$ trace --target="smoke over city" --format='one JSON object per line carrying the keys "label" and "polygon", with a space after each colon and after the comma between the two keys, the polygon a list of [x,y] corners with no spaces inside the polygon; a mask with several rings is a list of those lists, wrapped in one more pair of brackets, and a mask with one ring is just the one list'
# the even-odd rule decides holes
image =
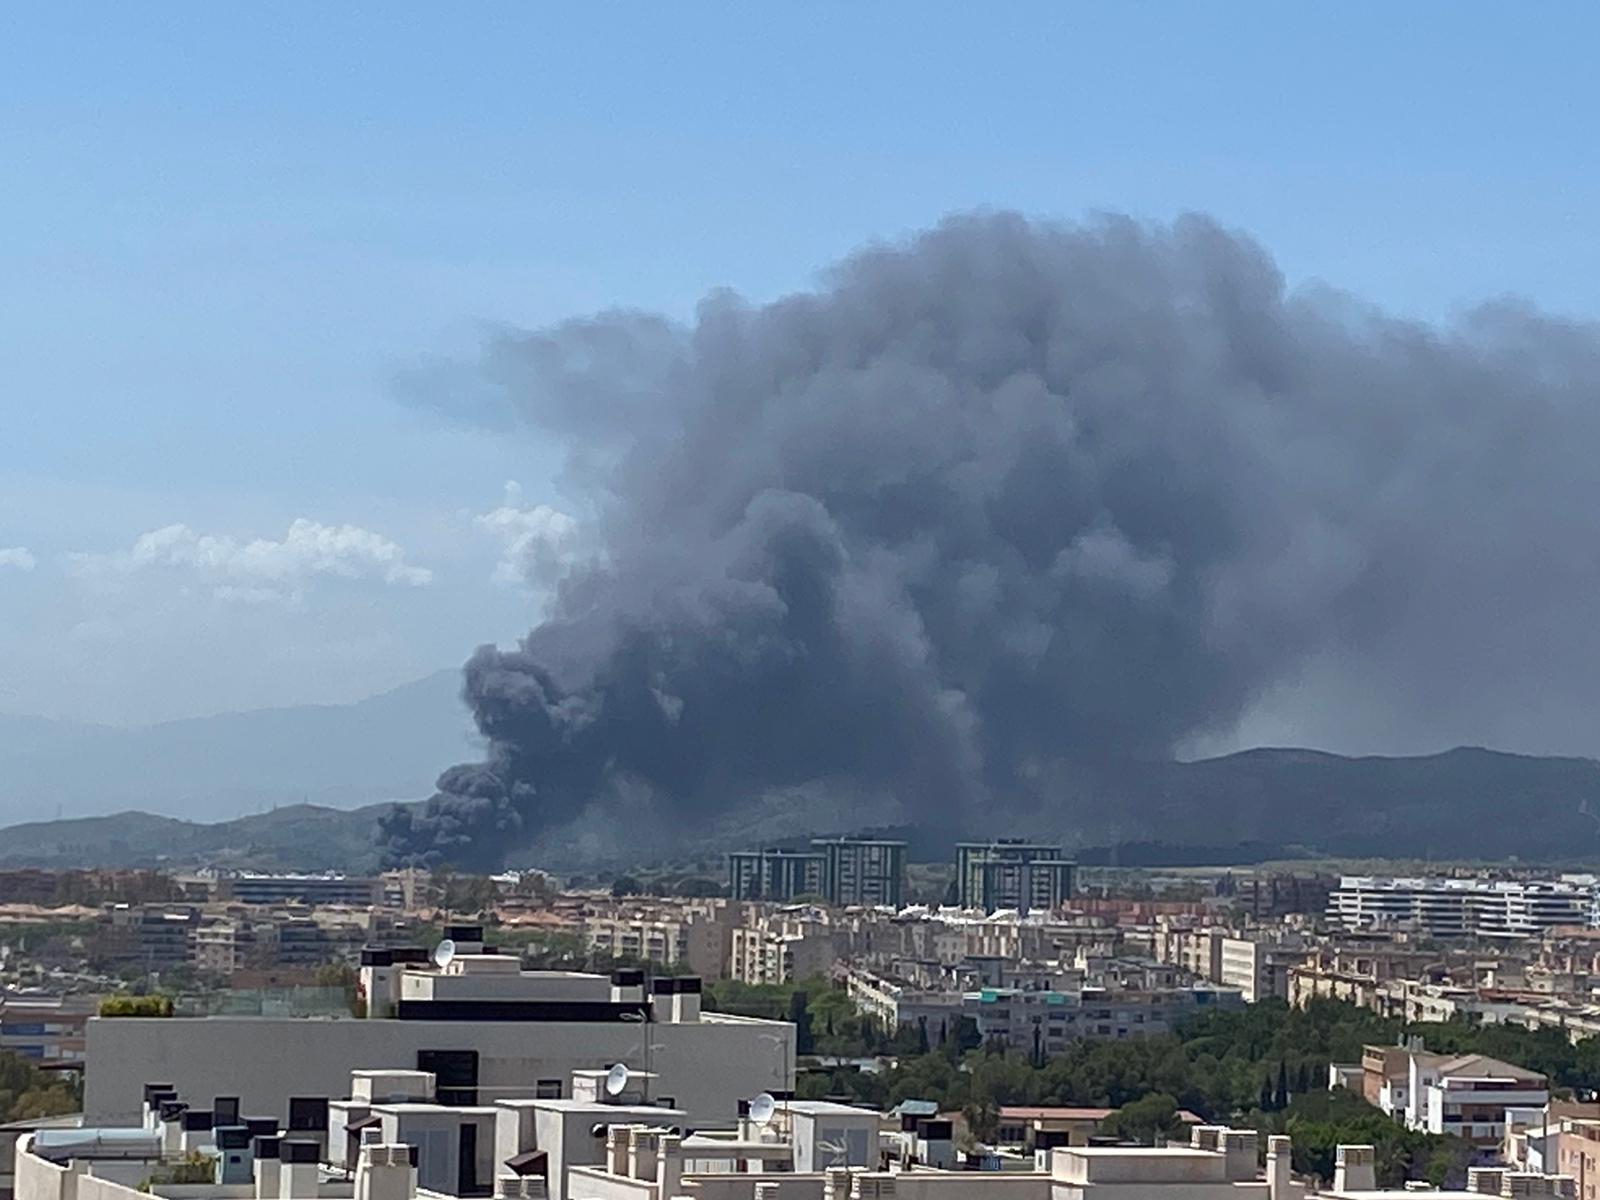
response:
{"label": "smoke over city", "polygon": [[553,570],[548,614],[515,649],[480,648],[466,665],[464,693],[488,747],[484,761],[445,770],[432,800],[385,823],[390,858],[478,867],[601,812],[620,834],[669,842],[760,798],[819,796],[899,807],[907,819],[984,830],[1086,801],[1085,781],[1231,728],[1272,690],[1323,679],[1330,704],[1405,716],[1419,737],[1500,711],[1575,713],[1600,697],[1596,619],[1600,346],[1594,330],[1505,303],[1478,309],[1447,328],[1393,319],[1329,289],[1290,292],[1264,248],[1201,217],[1157,227],[1115,217],[1076,227],[984,214],[953,219],[907,242],[870,248],[837,265],[816,290],[759,306],[712,294],[687,328],[645,313],[608,313],[491,340],[481,363],[419,383],[432,404],[570,449],[564,482],[580,535]]}

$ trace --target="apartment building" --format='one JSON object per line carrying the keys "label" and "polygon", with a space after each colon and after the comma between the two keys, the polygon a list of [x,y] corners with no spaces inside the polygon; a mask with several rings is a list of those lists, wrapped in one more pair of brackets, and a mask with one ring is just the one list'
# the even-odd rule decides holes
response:
{"label": "apartment building", "polygon": [[1000,840],[984,843],[962,843],[957,846],[957,877],[958,903],[962,909],[979,909],[985,912],[1011,910],[1020,914],[1057,911],[1073,896],[1076,863],[1064,857],[1060,847],[1030,843],[1023,840]]}
{"label": "apartment building", "polygon": [[1542,1109],[1550,1101],[1547,1080],[1543,1075],[1484,1055],[1445,1056],[1414,1053],[1410,1057],[1410,1074],[1406,1122],[1410,1128],[1437,1135],[1451,1134],[1468,1142],[1477,1161],[1496,1161],[1506,1135],[1508,1109]]}
{"label": "apartment building", "polygon": [[1380,1011],[1384,986],[1392,981],[1436,978],[1454,966],[1472,967],[1473,956],[1432,947],[1407,944],[1384,937],[1366,935],[1320,944],[1307,951],[1288,971],[1289,1003],[1299,1008],[1316,998],[1332,998]]}
{"label": "apartment building", "polygon": [[884,1029],[893,1030],[907,1026],[925,1026],[933,1037],[942,1029],[947,1032],[955,1027],[963,1011],[963,993],[945,987],[918,987],[906,981],[881,975],[862,968],[852,967],[844,974],[847,993],[860,1010]]}
{"label": "apartment building", "polygon": [[374,949],[363,954],[360,985],[369,1019],[303,1019],[267,1017],[92,1018],[88,1023],[85,1110],[91,1122],[114,1122],[136,1112],[144,1082],[165,1079],[186,1096],[238,1095],[247,1111],[285,1112],[292,1097],[339,1097],[352,1071],[382,1064],[433,1072],[454,1097],[533,1094],[540,1080],[567,1078],[573,1071],[610,1063],[649,1064],[664,1095],[674,1096],[698,1124],[732,1119],[734,1100],[767,1091],[791,1092],[794,1076],[792,1024],[700,1012],[698,979],[661,978],[648,987],[641,972],[617,972],[612,977],[574,972],[522,971],[514,958],[482,952],[480,936],[455,938],[458,954],[441,969],[419,948]]}
{"label": "apartment building", "polygon": [[903,841],[850,837],[813,839],[812,848],[823,856],[822,893],[834,906],[879,906],[898,908],[903,904],[906,846]]}
{"label": "apartment building", "polygon": [[1576,878],[1551,880],[1489,879],[1480,878],[1343,876],[1330,894],[1326,916],[1331,924],[1352,931],[1383,929],[1413,929],[1437,938],[1530,939],[1557,927],[1594,925],[1597,892],[1593,880]]}
{"label": "apartment building", "polygon": [[899,907],[903,901],[906,842],[851,836],[813,839],[810,850],[772,849],[736,852],[729,855],[729,895],[735,900],[761,900],[785,902],[812,895],[836,906],[876,906]]}
{"label": "apartment building", "polygon": [[1468,1143],[1477,1162],[1490,1162],[1499,1158],[1512,1116],[1518,1110],[1544,1110],[1550,1099],[1547,1079],[1542,1074],[1483,1055],[1449,1055],[1428,1053],[1418,1039],[1402,1046],[1366,1045],[1363,1049],[1359,1078],[1362,1097],[1409,1128],[1437,1135],[1450,1134]]}
{"label": "apartment building", "polygon": [[[1416,1193],[1417,1183],[1392,1192],[1378,1187],[1376,1153],[1371,1145],[1339,1145],[1330,1187],[1318,1188],[1292,1174],[1292,1140],[1271,1136],[1262,1159],[1257,1131],[1192,1123],[1186,1143],[1155,1147],[1082,1145],[1106,1110],[1004,1109],[1001,1126],[1033,1153],[1007,1169],[972,1169],[984,1160],[958,1161],[951,1121],[901,1108],[890,1114],[835,1103],[766,1097],[741,1107],[737,1118],[715,1123],[698,1120],[677,1098],[653,1096],[654,1072],[619,1069],[575,1069],[540,1092],[446,1101],[443,1077],[427,1069],[371,1068],[352,1070],[333,1097],[305,1096],[276,1111],[243,1107],[236,1093],[205,1099],[166,1083],[145,1083],[138,1109],[121,1125],[23,1130],[13,1155],[15,1200],[389,1200],[492,1196],[532,1200],[1117,1200],[1386,1200]],[[1481,1196],[1568,1197],[1579,1195],[1574,1177],[1482,1167],[1469,1172],[1466,1191],[1427,1191],[1441,1200],[1478,1200]]]}
{"label": "apartment building", "polygon": [[760,900],[786,902],[807,896],[824,897],[825,856],[819,852],[779,849],[762,850],[733,852],[729,856],[729,896],[735,900]]}
{"label": "apartment building", "polygon": [[1182,1021],[1207,1008],[1237,1009],[1244,1003],[1238,991],[1206,985],[1183,988],[1132,990],[1087,987],[1075,992],[988,988],[964,996],[963,1012],[974,1020],[984,1042],[999,1042],[1040,1059],[1063,1051],[1078,1040],[1120,1040],[1169,1033]]}
{"label": "apartment building", "polygon": [[684,905],[654,904],[625,904],[584,914],[581,928],[587,948],[608,955],[686,969],[705,978],[722,978],[728,971],[731,939],[736,917],[734,907],[720,900]]}
{"label": "apartment building", "polygon": [[787,984],[829,973],[836,959],[835,939],[824,927],[811,925],[777,927],[764,923],[754,926],[738,927],[731,930],[728,977],[750,984]]}
{"label": "apartment building", "polygon": [[287,873],[219,872],[216,877],[216,899],[254,905],[268,905],[294,903],[322,906],[343,905],[359,908],[380,905],[385,902],[385,885],[382,878],[351,876],[337,873],[311,874]]}
{"label": "apartment building", "polygon": [[93,956],[109,967],[135,967],[151,973],[185,964],[190,960],[190,935],[200,920],[200,911],[191,905],[140,905],[116,904],[103,910],[93,941]]}
{"label": "apartment building", "polygon": [[83,1068],[86,1022],[97,1009],[98,997],[87,995],[49,996],[7,992],[0,995],[0,1049],[16,1054],[47,1070]]}
{"label": "apartment building", "polygon": [[1238,989],[1248,1004],[1272,998],[1288,999],[1290,991],[1290,972],[1305,958],[1306,950],[1295,936],[1272,939],[1266,936],[1229,935],[1221,938],[1218,947],[1217,974],[1205,977],[1223,986]]}

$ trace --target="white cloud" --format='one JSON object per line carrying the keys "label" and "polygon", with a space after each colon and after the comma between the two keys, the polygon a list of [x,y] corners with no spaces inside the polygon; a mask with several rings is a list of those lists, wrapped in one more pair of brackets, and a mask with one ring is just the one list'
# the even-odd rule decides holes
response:
{"label": "white cloud", "polygon": [[379,534],[353,525],[327,525],[300,517],[291,524],[283,538],[241,540],[226,534],[199,534],[186,524],[174,524],[142,534],[128,551],[110,555],[76,555],[72,561],[84,574],[131,573],[163,568],[188,570],[210,585],[217,599],[256,604],[278,600],[298,600],[307,584],[317,576],[377,580],[392,585],[422,586],[432,582],[432,571],[408,563],[400,546]]}
{"label": "white cloud", "polygon": [[552,586],[577,558],[578,526],[571,516],[547,505],[525,506],[520,485],[513,481],[506,483],[502,506],[475,518],[475,524],[501,541],[502,551],[492,577],[498,583],[542,588]]}
{"label": "white cloud", "polygon": [[0,568],[12,568],[25,572],[32,571],[36,564],[35,557],[29,549],[20,546],[0,548]]}

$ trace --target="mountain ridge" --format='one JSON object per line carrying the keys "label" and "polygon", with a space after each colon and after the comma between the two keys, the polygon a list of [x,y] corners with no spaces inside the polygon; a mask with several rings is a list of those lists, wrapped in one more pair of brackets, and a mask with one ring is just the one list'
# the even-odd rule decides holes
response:
{"label": "mountain ridge", "polygon": [[[1528,755],[1464,746],[1430,755],[1352,757],[1293,747],[1263,747],[1191,762],[1131,763],[1091,781],[1057,808],[1040,814],[1033,830],[977,830],[981,837],[1020,832],[1052,838],[1077,851],[1151,842],[1181,850],[1235,846],[1258,858],[1274,847],[1295,847],[1329,857],[1416,858],[1566,862],[1600,858],[1600,761],[1584,757]],[[210,864],[276,869],[370,870],[377,866],[377,819],[390,805],[380,802],[348,810],[301,803],[209,824],[137,811],[58,821],[36,821],[0,828],[0,867],[40,866],[183,867]],[[763,830],[745,825],[717,833],[701,830],[700,850],[731,850],[765,838]],[[638,854],[617,853],[615,863],[637,860]]]}
{"label": "mountain ridge", "polygon": [[339,808],[426,796],[443,767],[478,756],[477,742],[461,695],[459,670],[443,670],[354,703],[287,706],[186,718],[129,728],[0,713],[0,824],[62,809],[70,817],[91,817],[131,810],[153,810],[194,820],[229,819],[287,804],[307,802]]}

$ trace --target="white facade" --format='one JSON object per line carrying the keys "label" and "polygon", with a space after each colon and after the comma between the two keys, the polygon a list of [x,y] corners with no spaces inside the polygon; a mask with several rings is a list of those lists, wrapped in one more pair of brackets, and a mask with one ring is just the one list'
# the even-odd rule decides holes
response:
{"label": "white facade", "polygon": [[1496,938],[1536,937],[1552,927],[1593,925],[1596,909],[1596,885],[1579,878],[1548,880],[1509,880],[1449,878],[1345,876],[1330,895],[1327,915],[1330,922],[1353,931],[1389,928],[1414,928],[1442,938],[1473,936]]}

